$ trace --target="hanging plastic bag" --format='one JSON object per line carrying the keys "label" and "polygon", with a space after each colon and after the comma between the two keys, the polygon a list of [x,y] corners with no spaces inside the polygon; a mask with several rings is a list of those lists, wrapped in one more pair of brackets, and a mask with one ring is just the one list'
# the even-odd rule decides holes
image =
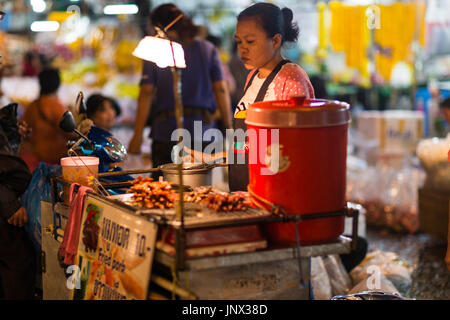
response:
{"label": "hanging plastic bag", "polygon": [[37,250],[40,251],[42,239],[41,230],[41,201],[51,201],[51,182],[50,178],[54,176],[61,176],[61,167],[58,165],[49,165],[42,161],[33,172],[31,181],[26,191],[22,197],[21,202],[27,213],[28,218],[28,222],[25,226],[26,231],[33,242]]}

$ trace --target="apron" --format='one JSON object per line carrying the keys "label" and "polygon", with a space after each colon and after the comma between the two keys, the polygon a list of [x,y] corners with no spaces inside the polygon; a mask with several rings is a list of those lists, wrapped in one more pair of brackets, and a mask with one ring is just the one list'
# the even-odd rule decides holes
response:
{"label": "apron", "polygon": [[[244,141],[238,141],[236,136],[232,143],[231,158],[234,162],[228,166],[229,170],[229,186],[230,192],[239,191],[247,191],[247,187],[249,183],[248,154],[248,137],[246,136]],[[269,86],[271,84],[275,77],[281,69],[283,65],[290,62],[289,60],[282,60],[272,71],[266,79],[260,89],[254,102],[258,102],[263,101]],[[245,118],[233,118],[233,129],[235,130],[242,129],[246,134],[247,130],[247,126],[245,122]],[[243,96],[245,96],[246,92],[251,85],[254,77],[259,73],[255,71],[244,90]]]}

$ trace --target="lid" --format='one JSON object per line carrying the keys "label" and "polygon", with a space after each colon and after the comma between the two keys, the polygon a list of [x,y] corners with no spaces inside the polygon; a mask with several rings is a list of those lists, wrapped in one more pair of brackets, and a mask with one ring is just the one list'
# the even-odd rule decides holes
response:
{"label": "lid", "polygon": [[259,126],[273,128],[309,128],[336,126],[350,123],[351,117],[349,112],[350,107],[348,103],[337,101],[318,99],[307,99],[303,96],[295,96],[288,100],[282,100],[258,102],[251,104],[247,111],[245,123],[249,125]]}
{"label": "lid", "polygon": [[95,157],[81,156],[78,156],[74,157],[69,157],[61,158],[60,162],[62,167],[63,166],[65,167],[70,166],[98,166],[99,164],[99,158]]}

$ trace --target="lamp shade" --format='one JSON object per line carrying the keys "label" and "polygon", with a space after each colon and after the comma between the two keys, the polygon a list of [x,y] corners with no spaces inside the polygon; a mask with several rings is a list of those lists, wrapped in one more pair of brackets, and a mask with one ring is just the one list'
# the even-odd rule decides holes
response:
{"label": "lamp shade", "polygon": [[[162,38],[147,36],[141,40],[138,45],[135,49],[132,54],[137,57],[141,59],[153,62],[160,68],[172,67],[174,66],[178,68],[186,68],[184,53],[182,46],[178,43],[168,40]],[[173,48],[173,55],[172,52],[172,46]],[[175,65],[173,64],[175,59]]]}

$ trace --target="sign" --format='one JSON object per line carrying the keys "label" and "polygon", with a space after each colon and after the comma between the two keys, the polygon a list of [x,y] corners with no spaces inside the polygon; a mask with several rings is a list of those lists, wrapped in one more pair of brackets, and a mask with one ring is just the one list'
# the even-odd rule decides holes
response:
{"label": "sign", "polygon": [[125,212],[111,204],[95,197],[88,195],[85,202],[80,231],[80,237],[76,261],[80,274],[79,285],[73,291],[73,300],[121,300],[130,299],[145,300],[147,297],[157,233],[157,225],[133,214]]}

